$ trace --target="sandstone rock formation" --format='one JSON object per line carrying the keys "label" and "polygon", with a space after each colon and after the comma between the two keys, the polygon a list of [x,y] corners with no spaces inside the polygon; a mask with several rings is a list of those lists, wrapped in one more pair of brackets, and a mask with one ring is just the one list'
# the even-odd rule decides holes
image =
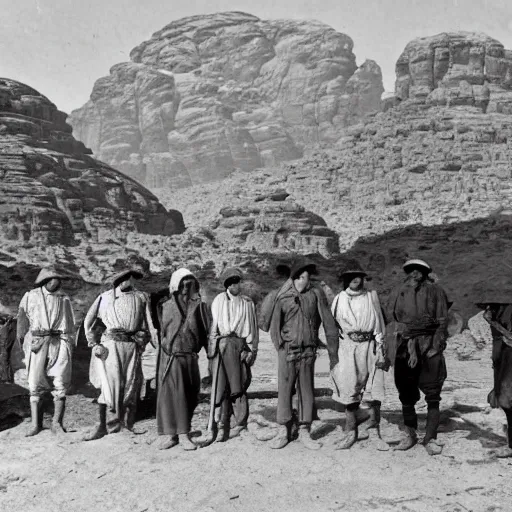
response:
{"label": "sandstone rock formation", "polygon": [[184,231],[183,219],[178,211],[167,212],[155,196],[135,181],[90,156],[91,151],[73,138],[71,127],[66,124],[66,114],[60,111],[46,98],[30,87],[15,81],[1,78],[0,86],[0,236],[5,243],[14,243],[17,247],[54,244],[72,245],[82,240],[99,241],[113,238],[123,240],[129,232],[172,235]]}
{"label": "sandstone rock formation", "polygon": [[512,114],[512,93],[508,92],[512,85],[512,50],[506,50],[500,42],[480,33],[456,32],[458,33],[443,33],[435,36],[416,39],[409,43],[396,63],[396,97],[400,100],[411,99],[435,105],[452,106],[460,105],[476,107],[484,111]]}
{"label": "sandstone rock formation", "polygon": [[360,120],[367,112],[378,110],[383,89],[380,68],[371,60],[357,67],[351,38],[315,21],[263,21],[251,15],[238,12],[228,12],[211,15],[191,17],[172,22],[133,50],[130,55],[131,61],[113,66],[110,75],[97,80],[88,103],[71,114],[70,120],[75,136],[93,150],[95,156],[151,188],[175,188],[225,178],[235,169],[247,171],[302,157],[304,149],[318,142],[331,143],[338,138],[339,130]]}

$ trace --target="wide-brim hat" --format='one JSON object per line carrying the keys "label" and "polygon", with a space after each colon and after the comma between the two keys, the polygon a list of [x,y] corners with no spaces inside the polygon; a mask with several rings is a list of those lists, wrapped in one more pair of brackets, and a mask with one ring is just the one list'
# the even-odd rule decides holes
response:
{"label": "wide-brim hat", "polygon": [[419,259],[410,259],[405,262],[403,266],[403,270],[406,272],[412,271],[415,267],[419,270],[428,274],[432,273],[432,269],[428,263],[423,260]]}
{"label": "wide-brim hat", "polygon": [[44,284],[53,279],[57,279],[62,280],[69,279],[69,277],[60,272],[59,272],[55,267],[52,266],[41,269],[35,281],[35,285],[40,286],[44,285]]}
{"label": "wide-brim hat", "polygon": [[111,281],[113,286],[115,287],[126,279],[130,277],[134,277],[136,279],[141,279],[144,275],[142,271],[137,269],[126,269],[112,276]]}
{"label": "wide-brim hat", "polygon": [[474,304],[480,309],[485,309],[489,306],[494,305],[505,305],[512,304],[512,295],[493,294],[491,295],[485,295]]}
{"label": "wide-brim hat", "polygon": [[318,273],[316,264],[309,260],[298,260],[290,269],[290,276],[292,279],[296,278],[301,274],[306,271],[308,271],[310,275],[315,275]]}
{"label": "wide-brim hat", "polygon": [[243,278],[243,274],[241,270],[239,268],[235,267],[229,267],[223,271],[220,277],[220,281],[224,287],[227,280],[234,278],[239,278],[241,281]]}
{"label": "wide-brim hat", "polygon": [[340,280],[346,279],[344,278],[361,276],[362,277],[368,277],[367,272],[363,270],[359,263],[354,261],[355,262],[351,262],[342,269],[338,276]]}

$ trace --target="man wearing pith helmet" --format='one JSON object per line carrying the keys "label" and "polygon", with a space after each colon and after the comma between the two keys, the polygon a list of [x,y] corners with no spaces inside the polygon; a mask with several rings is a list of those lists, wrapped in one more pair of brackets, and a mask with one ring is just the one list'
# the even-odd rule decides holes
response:
{"label": "man wearing pith helmet", "polygon": [[427,415],[426,433],[422,443],[430,455],[441,454],[442,446],[437,440],[437,434],[440,418],[439,404],[441,399],[442,387],[447,376],[446,366],[443,353],[446,346],[448,311],[448,303],[445,291],[429,277],[432,269],[428,263],[419,259],[410,259],[402,266],[406,275],[404,283],[399,286],[391,293],[388,304],[388,320],[397,322],[396,341],[395,382],[402,405],[404,437],[395,449],[407,450],[416,444],[418,423],[415,407],[420,398],[420,390],[424,393],[428,408]]}
{"label": "man wearing pith helmet", "polygon": [[35,288],[26,293],[20,302],[18,315],[17,336],[20,342],[24,341],[25,361],[28,373],[28,383],[30,396],[32,427],[26,436],[33,436],[40,432],[42,424],[41,394],[48,389],[52,389],[55,406],[51,432],[58,433],[64,432],[62,421],[64,413],[66,392],[71,383],[72,353],[76,341],[75,336],[74,315],[70,299],[61,289],[61,281],[67,278],[52,266],[41,270],[35,281]]}

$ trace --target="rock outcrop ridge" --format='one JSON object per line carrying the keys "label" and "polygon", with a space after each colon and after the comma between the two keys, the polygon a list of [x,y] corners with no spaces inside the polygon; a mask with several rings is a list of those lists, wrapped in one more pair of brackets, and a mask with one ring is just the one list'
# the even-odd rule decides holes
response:
{"label": "rock outcrop ridge", "polygon": [[283,20],[265,21],[237,11],[186,18],[171,23],[131,51],[131,61],[112,66],[109,76],[97,80],[88,103],[70,115],[74,136],[93,150],[95,156],[151,188],[176,188],[221,179],[229,175],[236,169],[251,171],[301,157],[305,149],[319,142],[331,143],[337,139],[341,128],[357,123],[366,113],[380,109],[380,97],[383,91],[381,71],[376,62],[368,61],[357,67],[351,38],[320,22]]}
{"label": "rock outcrop ridge", "polygon": [[131,232],[168,235],[184,232],[183,216],[178,211],[167,211],[153,194],[132,179],[91,157],[91,151],[72,137],[72,129],[66,122],[66,114],[59,111],[53,103],[33,89],[16,81],[0,78],[0,237],[7,243],[14,243],[20,246],[74,245],[83,240],[95,242],[112,238],[122,240]]}

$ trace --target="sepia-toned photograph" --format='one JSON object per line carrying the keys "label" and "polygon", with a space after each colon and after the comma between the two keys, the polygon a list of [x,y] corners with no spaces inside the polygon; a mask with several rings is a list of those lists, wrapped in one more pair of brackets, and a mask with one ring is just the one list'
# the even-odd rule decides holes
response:
{"label": "sepia-toned photograph", "polygon": [[508,0],[263,0],[165,1],[159,0],[0,0],[0,512],[512,512],[512,2]]}

